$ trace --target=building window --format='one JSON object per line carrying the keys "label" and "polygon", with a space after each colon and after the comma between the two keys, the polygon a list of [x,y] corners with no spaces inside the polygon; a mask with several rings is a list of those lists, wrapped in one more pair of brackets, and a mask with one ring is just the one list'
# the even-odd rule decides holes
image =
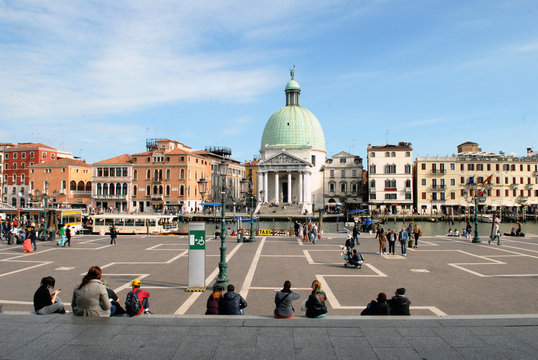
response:
{"label": "building window", "polygon": [[374,193],[372,194],[370,194],[370,199],[372,200],[376,200],[376,194]]}
{"label": "building window", "polygon": [[456,184],[456,180],[454,179],[450,179],[450,182],[451,186],[455,186]]}
{"label": "building window", "polygon": [[426,192],[422,192],[421,195],[421,199],[425,200],[426,198]]}
{"label": "building window", "polygon": [[341,170],[341,177],[344,178],[346,177],[346,171],[345,170]]}
{"label": "building window", "polygon": [[137,170],[134,170],[133,173],[133,180],[137,180]]}
{"label": "building window", "polygon": [[356,177],[357,175],[357,171],[356,170],[352,170],[352,177]]}
{"label": "building window", "polygon": [[347,191],[347,184],[344,182],[343,181],[340,185],[340,190],[343,194],[344,193]]}
{"label": "building window", "polygon": [[372,174],[376,174],[376,165],[370,165],[370,173]]}
{"label": "building window", "polygon": [[390,157],[390,153],[389,152],[385,152],[385,157]]}
{"label": "building window", "polygon": [[475,167],[474,168],[474,164],[468,164],[468,170],[470,171],[474,171]]}
{"label": "building window", "polygon": [[371,157],[375,157],[375,152],[371,152]]}
{"label": "building window", "polygon": [[148,169],[147,168],[146,175],[146,179],[150,179],[151,177],[151,171]]}
{"label": "building window", "polygon": [[151,190],[150,185],[146,185],[146,196],[150,196],[151,194]]}
{"label": "building window", "polygon": [[396,173],[396,165],[394,164],[388,164],[384,166],[385,174],[392,174]]}
{"label": "building window", "polygon": [[166,172],[166,179],[170,179],[171,177],[171,173],[170,169],[167,169]]}
{"label": "building window", "polygon": [[411,180],[407,179],[409,180],[406,180],[405,185],[406,188],[411,188]]}
{"label": "building window", "polygon": [[391,157],[396,157],[396,153],[394,152],[392,152],[391,155]]}
{"label": "building window", "polygon": [[314,165],[315,167],[316,163],[316,156],[314,155],[311,156],[311,161],[312,165]]}
{"label": "building window", "polygon": [[405,167],[405,172],[406,174],[410,174],[411,172],[411,166],[410,164],[406,164]]}
{"label": "building window", "polygon": [[410,155],[411,157],[410,152],[406,152],[405,155],[405,157],[410,157]]}
{"label": "building window", "polygon": [[166,185],[166,191],[165,195],[168,196],[170,196],[170,191],[171,193],[170,189],[170,185]]}
{"label": "building window", "polygon": [[375,180],[371,180],[370,185],[371,188],[374,189],[375,189],[376,183],[375,185]]}
{"label": "building window", "polygon": [[340,158],[340,162],[341,164],[345,164],[346,162],[346,158]]}
{"label": "building window", "polygon": [[335,191],[335,183],[331,183],[333,182],[329,183],[329,192],[330,192],[334,193]]}
{"label": "building window", "polygon": [[45,152],[42,153],[42,158],[45,159],[47,158],[47,153]]}
{"label": "building window", "polygon": [[136,197],[137,195],[137,187],[135,184],[133,187],[133,197]]}
{"label": "building window", "polygon": [[386,193],[385,196],[385,200],[396,200],[397,198],[397,194],[395,193]]}
{"label": "building window", "polygon": [[421,178],[421,184],[422,186],[426,186],[427,184],[427,180],[423,178],[422,180]]}
{"label": "building window", "polygon": [[352,193],[355,194],[357,193],[357,183],[353,183],[351,184],[352,188]]}
{"label": "building window", "polygon": [[181,169],[180,172],[180,179],[184,179],[185,177],[185,173],[184,169]]}

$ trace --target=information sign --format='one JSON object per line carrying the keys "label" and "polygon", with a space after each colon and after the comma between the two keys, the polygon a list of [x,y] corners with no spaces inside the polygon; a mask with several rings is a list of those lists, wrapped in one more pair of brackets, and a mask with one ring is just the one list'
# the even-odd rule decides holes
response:
{"label": "information sign", "polygon": [[188,291],[204,291],[206,287],[205,280],[205,244],[206,240],[205,229],[205,223],[201,222],[193,222],[189,224],[189,280]]}

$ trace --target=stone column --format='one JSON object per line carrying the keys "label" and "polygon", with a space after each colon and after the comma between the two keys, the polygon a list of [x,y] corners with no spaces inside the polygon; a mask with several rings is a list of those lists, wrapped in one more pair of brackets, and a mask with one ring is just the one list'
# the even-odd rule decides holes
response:
{"label": "stone column", "polygon": [[261,203],[263,200],[261,194],[260,196],[260,191],[264,190],[263,177],[263,173],[259,171],[258,170],[257,177],[257,192],[258,192],[256,197]]}
{"label": "stone column", "polygon": [[268,172],[264,172],[263,174],[264,182],[264,202],[268,203]]}
{"label": "stone column", "polygon": [[275,172],[275,204],[278,204],[279,202],[279,173],[277,172]]}
{"label": "stone column", "polygon": [[292,188],[291,183],[292,179],[291,176],[291,172],[288,172],[288,203],[292,204]]}
{"label": "stone column", "polygon": [[312,202],[311,183],[311,178],[310,173],[306,172],[305,173],[305,192],[304,197],[305,203],[310,203]]}
{"label": "stone column", "polygon": [[299,192],[298,190],[299,196],[299,203],[303,203],[304,194],[304,190],[303,183],[304,172],[300,171],[302,172],[299,172]]}

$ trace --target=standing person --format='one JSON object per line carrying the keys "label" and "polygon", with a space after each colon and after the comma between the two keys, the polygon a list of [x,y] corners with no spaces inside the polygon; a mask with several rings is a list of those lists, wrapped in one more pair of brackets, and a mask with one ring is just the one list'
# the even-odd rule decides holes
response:
{"label": "standing person", "polygon": [[379,250],[378,254],[386,254],[385,249],[386,235],[383,228],[380,228],[378,234]]}
{"label": "standing person", "polygon": [[414,235],[415,242],[414,244],[414,248],[417,248],[418,246],[418,241],[421,233],[418,224],[415,224],[413,231]]}
{"label": "standing person", "polygon": [[308,230],[308,226],[306,221],[303,225],[303,242],[309,242]]}
{"label": "standing person", "polygon": [[64,305],[58,295],[61,289],[55,290],[51,296],[50,290],[54,288],[55,284],[55,279],[50,276],[42,278],[40,286],[35,292],[33,300],[35,312],[40,315],[45,315],[55,313],[66,313]]}
{"label": "standing person", "polygon": [[394,231],[390,229],[387,235],[389,245],[389,249],[388,253],[394,255],[395,255],[395,249],[396,235]]}
{"label": "standing person", "polygon": [[223,295],[223,296],[219,302],[218,310],[220,315],[244,315],[244,310],[247,306],[247,303],[241,295],[234,292],[235,288],[233,284],[229,284],[227,288],[227,293]]}
{"label": "standing person", "polygon": [[377,301],[373,299],[361,313],[361,315],[365,316],[372,315],[389,315],[390,310],[387,301],[386,293],[380,292],[377,297]]}
{"label": "standing person", "polygon": [[37,251],[37,244],[36,246],[37,234],[35,228],[35,226],[32,226],[29,234],[29,238],[34,251]]}
{"label": "standing person", "polygon": [[71,228],[68,226],[66,229],[65,233],[66,235],[66,242],[67,246],[69,246],[70,248],[71,242]]}
{"label": "standing person", "polygon": [[388,304],[390,309],[390,315],[410,315],[410,300],[405,296],[406,290],[405,288],[398,288],[395,293],[394,297],[392,299],[388,300]]}
{"label": "standing person", "polygon": [[354,224],[352,235],[354,243],[358,246],[359,244],[360,246],[359,239],[359,229],[358,224],[359,223],[355,222],[355,226]]}
{"label": "standing person", "polygon": [[465,230],[466,228],[466,240],[471,240],[471,236],[472,228],[468,220],[467,222]]}
{"label": "standing person", "polygon": [[112,244],[116,245],[117,231],[115,225],[116,224],[113,224],[110,229],[110,242],[111,246]]}
{"label": "standing person", "polygon": [[411,221],[406,229],[410,238],[411,234],[413,234],[413,222]]}
{"label": "standing person", "polygon": [[141,281],[138,279],[134,279],[132,282],[132,290],[127,294],[125,304],[125,310],[129,316],[133,316],[141,314],[152,314],[149,310],[149,300],[150,294],[146,291],[141,288]]}
{"label": "standing person", "polygon": [[400,243],[401,247],[401,252],[403,256],[406,256],[407,244],[408,239],[409,239],[407,231],[405,228],[402,228],[400,232],[399,231],[398,239]]}
{"label": "standing person", "polygon": [[299,220],[295,220],[294,225],[295,236],[298,237],[299,235],[299,229],[300,225],[298,221]]}
{"label": "standing person", "polygon": [[62,224],[59,224],[59,228],[58,233],[60,237],[60,239],[57,243],[57,246],[65,246],[66,237],[65,232],[65,226],[62,222]]}
{"label": "standing person", "polygon": [[73,314],[77,316],[92,317],[110,317],[111,304],[109,298],[105,285],[101,282],[102,272],[101,268],[97,266],[92,266],[83,278],[81,283],[74,289],[71,305],[73,310]]}
{"label": "standing person", "polygon": [[314,245],[317,244],[318,236],[318,225],[317,223],[313,223],[312,232],[312,242]]}
{"label": "standing person", "polygon": [[306,308],[306,316],[310,318],[324,318],[327,314],[326,299],[327,301],[326,295],[321,289],[321,284],[318,280],[314,280],[312,284],[312,292],[309,297],[305,304]]}
{"label": "standing person", "polygon": [[313,233],[313,229],[314,225],[311,220],[311,218],[308,218],[307,226],[308,236],[307,236],[310,242],[313,242],[313,237],[312,239]]}
{"label": "standing person", "polygon": [[219,313],[219,302],[222,297],[222,291],[223,289],[219,286],[214,285],[216,286],[213,287],[213,291],[210,295],[207,301],[206,310],[205,316],[206,315],[218,315]]}
{"label": "standing person", "polygon": [[274,317],[281,319],[289,319],[294,317],[295,312],[291,302],[300,298],[300,296],[291,290],[291,282],[288,280],[286,280],[283,285],[283,289],[279,291],[275,294],[275,304]]}
{"label": "standing person", "polygon": [[490,239],[488,241],[488,245],[491,244],[492,241],[496,241],[494,240],[497,239],[497,245],[500,245],[500,236],[499,219],[496,219],[490,235]]}

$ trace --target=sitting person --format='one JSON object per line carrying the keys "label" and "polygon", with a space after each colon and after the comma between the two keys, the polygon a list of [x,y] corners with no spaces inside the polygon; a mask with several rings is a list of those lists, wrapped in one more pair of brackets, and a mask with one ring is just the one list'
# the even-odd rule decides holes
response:
{"label": "sitting person", "polygon": [[227,289],[227,293],[223,295],[219,302],[218,310],[220,315],[244,315],[244,310],[247,306],[247,303],[241,295],[234,292],[235,288],[233,284],[229,284]]}
{"label": "sitting person", "polygon": [[287,279],[284,284],[283,289],[279,291],[275,294],[275,303],[276,307],[274,311],[274,317],[281,319],[289,319],[294,317],[295,312],[291,302],[300,298],[300,296],[296,293],[291,290],[291,282]]}
{"label": "sitting person", "polygon": [[377,297],[377,301],[373,299],[361,313],[361,315],[389,315],[389,307],[387,303],[387,298],[385,293],[381,292],[382,293],[379,293]]}
{"label": "sitting person", "polygon": [[514,227],[512,227],[510,234],[512,236],[516,236],[516,231]]}
{"label": "sitting person", "polygon": [[206,310],[205,316],[206,315],[218,315],[219,313],[218,309],[219,307],[219,302],[222,297],[222,291],[223,289],[219,286],[215,285],[213,288],[213,292],[210,295],[207,301]]}
{"label": "sitting person", "polygon": [[454,231],[453,237],[454,236],[459,237],[459,233],[457,229]]}
{"label": "sitting person", "polygon": [[94,317],[110,317],[110,311],[111,305],[106,288],[101,281],[102,271],[100,267],[96,266],[92,266],[84,277],[82,281],[73,291],[72,304],[73,314],[77,316]]}
{"label": "sitting person", "polygon": [[357,253],[356,249],[354,249],[352,253],[352,257],[351,255],[348,260],[350,266],[357,267],[361,268],[361,267],[363,263],[363,259],[361,255]]}
{"label": "sitting person", "polygon": [[411,302],[405,295],[406,291],[405,288],[398,288],[395,293],[395,296],[391,299],[387,301],[389,306],[390,311],[390,315],[410,315],[410,309],[409,307]]}
{"label": "sitting person", "polygon": [[448,231],[447,236],[453,236],[453,233],[451,227]]}
{"label": "sitting person", "polygon": [[327,300],[326,295],[321,289],[321,284],[318,280],[314,280],[312,284],[312,292],[309,297],[305,304],[306,308],[306,316],[310,318],[322,318],[327,315],[327,311],[326,300]]}
{"label": "sitting person", "polygon": [[54,288],[55,284],[55,279],[50,276],[42,278],[40,286],[35,292],[33,300],[35,312],[40,315],[43,315],[55,313],[59,313],[63,314],[66,313],[64,306],[61,300],[57,295],[61,290],[59,289],[55,290],[51,296],[50,290]]}
{"label": "sitting person", "polygon": [[462,231],[462,235],[463,237],[467,237],[467,232],[465,228],[463,228]]}
{"label": "sitting person", "polygon": [[351,235],[348,235],[348,236],[345,243],[345,247],[348,248],[353,249],[355,245],[354,242],[354,241]]}
{"label": "sitting person", "polygon": [[127,294],[125,304],[125,310],[129,316],[135,316],[143,313],[146,314],[152,314],[149,310],[149,300],[150,294],[146,291],[141,289],[141,281],[138,279],[134,279],[132,282],[132,290]]}
{"label": "sitting person", "polygon": [[118,296],[105,280],[101,280],[103,284],[106,288],[109,299],[111,304],[110,313],[111,316],[116,316],[125,314],[126,312],[118,301],[119,297]]}

